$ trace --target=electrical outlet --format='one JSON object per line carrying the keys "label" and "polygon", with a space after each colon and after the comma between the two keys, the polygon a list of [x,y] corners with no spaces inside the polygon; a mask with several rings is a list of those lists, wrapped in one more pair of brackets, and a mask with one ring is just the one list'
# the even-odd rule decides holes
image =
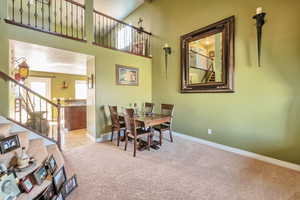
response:
{"label": "electrical outlet", "polygon": [[213,134],[213,130],[212,129],[208,129],[208,134],[211,134],[209,135]]}

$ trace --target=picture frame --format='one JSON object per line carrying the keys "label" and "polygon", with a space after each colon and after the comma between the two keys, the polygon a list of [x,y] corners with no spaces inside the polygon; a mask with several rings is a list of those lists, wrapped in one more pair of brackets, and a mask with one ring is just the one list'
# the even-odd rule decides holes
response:
{"label": "picture frame", "polygon": [[41,167],[36,170],[35,171],[33,174],[34,179],[37,185],[41,185],[47,177],[48,176],[48,172],[44,163]]}
{"label": "picture frame", "polygon": [[14,136],[10,136],[0,140],[0,148],[1,154],[4,154],[14,150],[18,148],[20,148],[20,143],[18,135],[12,135]]}
{"label": "picture frame", "polygon": [[63,193],[59,193],[59,194],[55,196],[50,200],[65,200],[65,199],[62,194]]}
{"label": "picture frame", "polygon": [[34,185],[31,179],[30,180],[30,176],[28,176],[23,179],[21,179],[19,183],[21,187],[21,189],[27,193],[31,192],[31,191],[34,187]]}
{"label": "picture frame", "polygon": [[57,163],[53,155],[51,155],[48,159],[45,164],[47,169],[48,173],[52,175],[54,174],[58,167]]}
{"label": "picture frame", "polygon": [[75,175],[71,177],[64,185],[61,192],[62,192],[63,197],[65,198],[73,191],[78,187],[78,184],[76,175]]}
{"label": "picture frame", "polygon": [[64,166],[60,168],[53,176],[53,182],[56,193],[59,194],[60,191],[63,186],[67,180],[66,174]]}
{"label": "picture frame", "polygon": [[139,85],[139,69],[137,68],[120,65],[116,65],[116,79],[117,85],[137,86]]}
{"label": "picture frame", "polygon": [[1,176],[0,179],[0,199],[15,199],[21,192],[18,186],[15,174],[13,173],[10,174]]}
{"label": "picture frame", "polygon": [[44,191],[35,198],[33,199],[36,200],[52,200],[54,198],[55,194],[55,192],[53,184],[50,184]]}

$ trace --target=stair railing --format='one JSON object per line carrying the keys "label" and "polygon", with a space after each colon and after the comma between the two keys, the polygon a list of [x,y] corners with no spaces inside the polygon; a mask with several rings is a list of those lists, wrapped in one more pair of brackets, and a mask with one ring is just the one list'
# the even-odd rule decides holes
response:
{"label": "stair railing", "polygon": [[55,103],[46,98],[19,82],[9,76],[5,73],[0,71],[0,77],[11,84],[12,91],[14,95],[15,101],[14,100],[15,105],[13,106],[14,110],[14,115],[9,119],[20,125],[56,143],[61,150],[61,104],[60,99]]}

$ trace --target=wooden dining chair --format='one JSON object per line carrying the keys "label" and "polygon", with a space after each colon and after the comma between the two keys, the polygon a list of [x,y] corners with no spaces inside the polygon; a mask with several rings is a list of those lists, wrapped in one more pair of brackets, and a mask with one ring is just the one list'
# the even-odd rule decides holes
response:
{"label": "wooden dining chair", "polygon": [[160,145],[162,145],[163,133],[165,131],[169,131],[170,139],[170,140],[173,144],[172,127],[172,120],[174,109],[174,105],[172,104],[162,104],[161,107],[161,114],[171,116],[171,121],[166,123],[161,124],[157,126],[154,126],[154,129],[159,132],[160,136],[158,137],[160,138],[159,141]]}
{"label": "wooden dining chair", "polygon": [[150,152],[151,138],[151,131],[142,129],[143,128],[137,128],[134,113],[134,109],[126,109],[124,114],[126,128],[125,139],[125,151],[127,150],[128,140],[128,138],[132,138],[134,143],[134,150],[133,155],[135,158],[136,154],[138,138],[139,139],[142,137],[147,136],[147,147]]}
{"label": "wooden dining chair", "polygon": [[111,124],[112,122],[111,129],[112,130],[111,137],[111,141],[113,141],[114,132],[116,132],[118,133],[117,138],[117,144],[119,147],[120,139],[120,135],[122,130],[123,130],[125,135],[125,124],[123,120],[123,122],[121,121],[120,120],[117,110],[117,106],[109,106],[110,113],[111,119]]}
{"label": "wooden dining chair", "polygon": [[144,109],[145,107],[145,110],[144,110],[146,114],[151,114],[153,111],[155,103],[154,105],[154,103],[150,103],[146,102],[145,105]]}

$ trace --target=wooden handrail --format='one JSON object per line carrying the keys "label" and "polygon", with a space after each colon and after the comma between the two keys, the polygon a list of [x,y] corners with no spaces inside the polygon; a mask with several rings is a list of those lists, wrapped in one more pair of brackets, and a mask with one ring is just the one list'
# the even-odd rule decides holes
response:
{"label": "wooden handrail", "polygon": [[210,57],[205,55],[193,50],[191,50],[189,51],[193,53],[201,56],[204,57],[209,60],[214,61],[213,58]]}
{"label": "wooden handrail", "polygon": [[5,73],[1,71],[0,72],[0,77],[4,79],[4,80],[8,80],[16,84],[21,87],[27,91],[31,92],[32,93],[45,101],[53,106],[57,108],[59,107],[58,105],[52,102],[46,98],[35,92],[29,88],[22,84],[21,84],[17,81],[9,76]]}
{"label": "wooden handrail", "polygon": [[137,30],[137,31],[142,32],[149,35],[152,35],[152,33],[148,32],[134,26],[122,21],[108,15],[98,11],[94,9],[94,12],[98,14],[113,20],[117,22],[130,27]]}
{"label": "wooden handrail", "polygon": [[85,5],[79,3],[72,0],[64,0],[66,1],[73,4],[81,7],[85,9]]}

